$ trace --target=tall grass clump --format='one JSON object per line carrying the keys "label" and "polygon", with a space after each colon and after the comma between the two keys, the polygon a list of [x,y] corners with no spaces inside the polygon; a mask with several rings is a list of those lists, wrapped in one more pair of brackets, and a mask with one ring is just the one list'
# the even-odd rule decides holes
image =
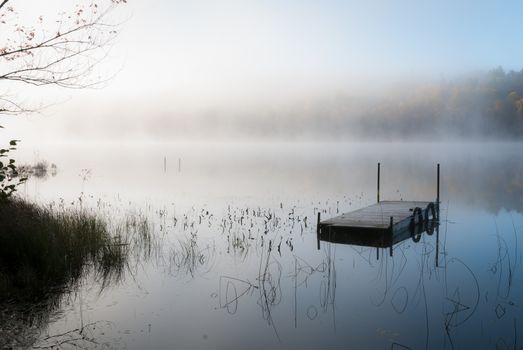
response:
{"label": "tall grass clump", "polygon": [[17,299],[27,297],[32,298],[46,293],[51,289],[59,288],[69,289],[89,270],[102,279],[103,285],[109,280],[121,277],[126,263],[127,245],[111,235],[106,222],[86,210],[75,208],[56,210],[30,203],[18,198],[0,201],[0,297]]}
{"label": "tall grass clump", "polygon": [[93,278],[100,288],[100,292],[109,286],[121,282],[127,273],[132,274],[132,260],[137,266],[139,261],[147,260],[158,251],[161,243],[155,240],[151,223],[142,215],[126,215],[122,218],[115,218],[99,209],[95,211],[78,206],[66,208],[62,206],[45,206],[29,203],[15,196],[0,198],[0,349],[9,348],[29,348],[36,340],[41,331],[68,300],[67,296],[76,295],[87,280]]}

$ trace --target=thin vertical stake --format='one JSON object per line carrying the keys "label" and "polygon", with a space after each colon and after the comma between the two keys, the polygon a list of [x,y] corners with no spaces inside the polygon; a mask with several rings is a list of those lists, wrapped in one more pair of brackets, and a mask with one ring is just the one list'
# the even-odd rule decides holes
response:
{"label": "thin vertical stake", "polygon": [[179,172],[181,172],[181,158],[179,158],[179,162],[178,163],[179,167],[177,168],[179,168]]}
{"label": "thin vertical stake", "polygon": [[166,172],[166,156],[164,156],[164,172]]}
{"label": "thin vertical stake", "polygon": [[437,167],[437,197],[436,206],[437,218],[439,221],[439,212],[440,194],[440,165],[438,162]]}
{"label": "thin vertical stake", "polygon": [[379,204],[380,200],[380,164],[378,161],[377,174],[377,201]]}
{"label": "thin vertical stake", "polygon": [[318,211],[317,222],[317,249],[320,250],[320,223],[321,215],[320,211]]}
{"label": "thin vertical stake", "polygon": [[436,267],[439,267],[439,222],[437,222],[435,223],[436,227],[436,254],[435,259]]}
{"label": "thin vertical stake", "polygon": [[389,253],[391,258],[393,255],[393,216],[391,216],[390,219],[390,226],[391,240],[390,251]]}

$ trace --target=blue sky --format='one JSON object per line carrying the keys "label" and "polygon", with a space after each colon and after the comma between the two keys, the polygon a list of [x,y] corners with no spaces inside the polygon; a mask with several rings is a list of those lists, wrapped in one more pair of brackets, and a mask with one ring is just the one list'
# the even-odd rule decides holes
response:
{"label": "blue sky", "polygon": [[[125,19],[118,43],[112,52],[112,61],[122,65],[110,91],[121,94],[150,92],[154,93],[167,92],[193,96],[204,96],[251,91],[255,95],[261,90],[284,89],[288,91],[306,88],[321,89],[369,83],[380,84],[384,82],[422,78],[451,78],[456,75],[503,66],[507,69],[523,69],[522,23],[523,1],[490,0],[440,0],[436,1],[414,0],[376,1],[262,0],[184,0],[130,0],[116,11],[116,17]],[[59,12],[73,5],[70,0],[53,0],[53,5],[16,2],[22,13],[33,11]]]}
{"label": "blue sky", "polygon": [[426,77],[451,77],[457,74],[490,69],[500,65],[508,69],[523,69],[523,47],[520,42],[523,31],[521,16],[523,12],[523,1],[415,1],[411,0],[385,1],[174,1],[158,0],[138,3],[131,0],[127,9],[131,16],[124,29],[120,46],[127,54],[127,66],[122,75],[147,67],[158,78],[157,68],[163,72],[162,77],[170,77],[169,81],[154,80],[151,85],[183,87],[187,90],[226,84],[241,86],[253,81],[271,86],[277,82],[296,80],[300,86],[311,84],[328,85],[368,79],[372,80]]}

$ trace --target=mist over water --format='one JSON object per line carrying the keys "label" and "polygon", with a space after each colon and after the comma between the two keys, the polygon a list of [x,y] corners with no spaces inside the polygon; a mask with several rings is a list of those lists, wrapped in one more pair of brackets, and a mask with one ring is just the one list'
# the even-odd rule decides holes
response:
{"label": "mist over water", "polygon": [[[444,172],[443,191],[448,199],[469,206],[477,206],[494,214],[502,210],[523,211],[521,199],[522,189],[520,143],[352,143],[330,142],[288,143],[278,142],[268,143],[188,142],[182,143],[150,143],[50,144],[24,148],[18,151],[20,162],[31,164],[43,159],[55,163],[59,170],[54,177],[49,176],[43,181],[33,179],[22,189],[39,200],[54,200],[58,191],[62,197],[72,200],[81,192],[102,193],[107,196],[119,193],[137,199],[144,198],[169,200],[171,193],[191,198],[237,198],[251,199],[255,202],[280,195],[303,199],[322,193],[326,196],[343,196],[347,192],[363,192],[371,203],[374,199],[376,168],[377,161],[382,163],[382,196],[407,200],[435,199],[436,193],[436,163],[440,163]],[[80,174],[85,170],[89,170],[89,178],[85,181]]]}

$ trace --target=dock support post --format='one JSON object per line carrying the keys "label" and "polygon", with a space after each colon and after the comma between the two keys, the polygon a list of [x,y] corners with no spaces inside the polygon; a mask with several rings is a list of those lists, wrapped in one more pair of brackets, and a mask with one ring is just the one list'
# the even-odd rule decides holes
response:
{"label": "dock support post", "polygon": [[440,194],[440,165],[438,162],[437,167],[437,194],[436,207],[437,219],[439,222],[439,212]]}
{"label": "dock support post", "polygon": [[393,216],[391,216],[390,219],[390,228],[391,238],[391,242],[389,254],[391,258],[393,255]]}
{"label": "dock support post", "polygon": [[318,211],[317,222],[317,249],[320,250],[320,223],[321,215],[320,211]]}
{"label": "dock support post", "polygon": [[380,162],[378,162],[377,171],[377,203],[381,202],[380,201]]}
{"label": "dock support post", "polygon": [[379,247],[377,247],[376,250],[376,257],[378,261],[379,259]]}
{"label": "dock support post", "polygon": [[436,252],[435,261],[436,267],[439,267],[439,222],[436,222]]}

